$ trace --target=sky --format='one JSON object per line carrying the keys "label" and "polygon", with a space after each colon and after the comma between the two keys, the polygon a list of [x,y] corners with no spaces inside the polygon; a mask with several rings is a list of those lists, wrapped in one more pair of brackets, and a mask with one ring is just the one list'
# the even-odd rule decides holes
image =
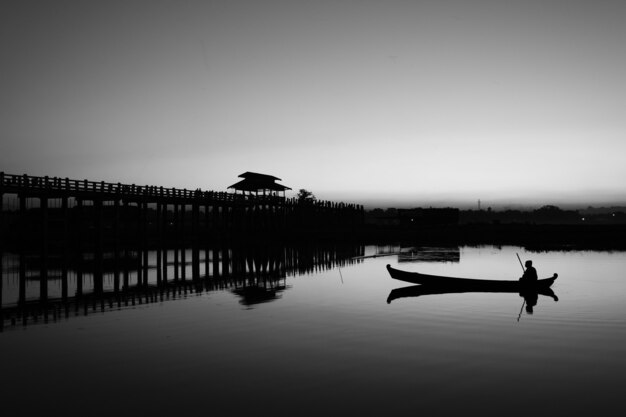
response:
{"label": "sky", "polygon": [[626,1],[475,0],[389,1],[300,0],[131,1],[56,1],[0,0],[0,172],[223,191],[246,170],[273,175],[295,191],[305,187],[321,199],[361,203],[369,207],[476,205],[499,207],[516,204],[599,205],[626,203],[626,82]]}

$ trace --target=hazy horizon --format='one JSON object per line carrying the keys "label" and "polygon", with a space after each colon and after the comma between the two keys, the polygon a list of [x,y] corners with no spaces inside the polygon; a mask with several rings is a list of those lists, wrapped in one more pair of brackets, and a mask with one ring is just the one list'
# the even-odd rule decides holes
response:
{"label": "hazy horizon", "polygon": [[444,205],[498,207],[509,205],[626,205],[623,181],[626,176],[626,109],[622,103],[626,90],[623,75],[626,68],[626,3],[618,1],[510,1],[480,0],[368,1],[217,1],[213,2],[119,1],[63,1],[6,2],[0,17],[0,92],[0,172],[224,191],[246,170],[279,176],[288,187],[309,189],[320,199],[356,202],[371,207]]}

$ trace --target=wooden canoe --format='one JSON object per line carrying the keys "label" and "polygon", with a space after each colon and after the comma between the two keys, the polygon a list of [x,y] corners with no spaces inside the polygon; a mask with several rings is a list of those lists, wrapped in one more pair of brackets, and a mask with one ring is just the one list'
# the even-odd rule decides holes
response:
{"label": "wooden canoe", "polygon": [[475,291],[494,292],[514,292],[547,288],[551,286],[558,277],[556,273],[551,278],[541,279],[532,284],[524,283],[517,280],[490,280],[450,277],[422,274],[421,273],[404,271],[393,268],[388,264],[387,269],[391,277],[395,279],[415,284],[419,284],[431,286],[435,286],[439,288],[446,287],[453,287],[461,292],[463,289]]}

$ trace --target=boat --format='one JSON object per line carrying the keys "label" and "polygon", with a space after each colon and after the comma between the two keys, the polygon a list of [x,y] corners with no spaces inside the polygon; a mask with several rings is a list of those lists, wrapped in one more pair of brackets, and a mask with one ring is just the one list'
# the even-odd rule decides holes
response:
{"label": "boat", "polygon": [[422,274],[417,272],[410,272],[396,269],[387,264],[386,268],[392,278],[403,281],[415,284],[427,285],[441,289],[454,288],[455,292],[466,292],[470,291],[485,292],[512,292],[535,291],[550,288],[559,275],[555,273],[551,278],[540,279],[533,283],[527,283],[517,280],[493,280],[451,277]]}

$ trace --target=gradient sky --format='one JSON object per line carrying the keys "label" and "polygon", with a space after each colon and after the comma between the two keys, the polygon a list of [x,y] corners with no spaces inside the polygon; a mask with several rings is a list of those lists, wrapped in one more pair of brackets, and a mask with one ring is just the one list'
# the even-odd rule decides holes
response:
{"label": "gradient sky", "polygon": [[0,171],[141,184],[224,190],[245,170],[277,175],[287,187],[311,189],[319,198],[361,202],[375,206],[473,204],[480,198],[484,205],[626,202],[626,23],[626,1],[483,0],[383,1],[268,0],[260,1],[47,1],[3,0],[0,6]]}

